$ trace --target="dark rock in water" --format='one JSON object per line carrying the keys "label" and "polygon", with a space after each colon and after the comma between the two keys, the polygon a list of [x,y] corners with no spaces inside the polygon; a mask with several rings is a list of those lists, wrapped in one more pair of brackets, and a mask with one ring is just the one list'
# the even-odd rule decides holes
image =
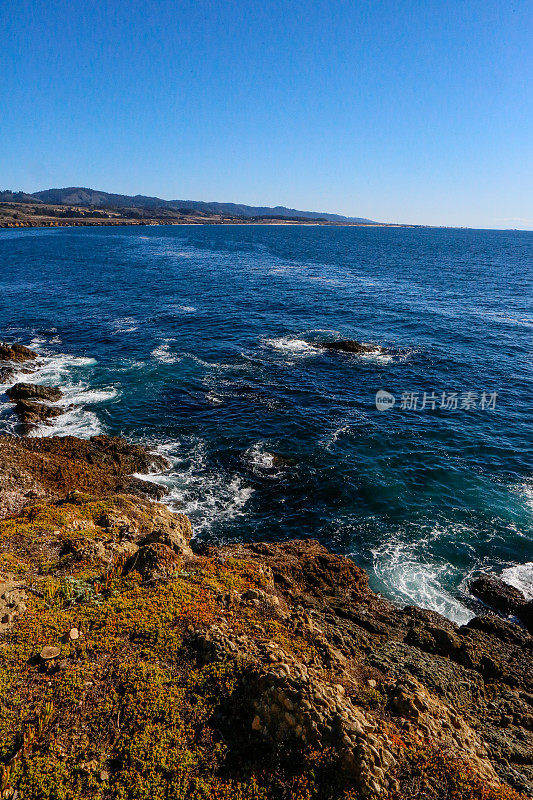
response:
{"label": "dark rock in water", "polygon": [[64,409],[37,402],[26,400],[19,400],[16,404],[14,409],[21,422],[25,424],[36,424],[61,415],[64,411]]}
{"label": "dark rock in water", "polygon": [[17,401],[30,399],[47,400],[53,402],[60,400],[63,395],[62,391],[56,387],[43,386],[39,385],[21,382],[14,385],[6,393],[13,402]]}
{"label": "dark rock in water", "polygon": [[318,342],[314,345],[320,348],[335,352],[339,352],[359,354],[371,352],[385,352],[381,346],[365,344],[352,340],[338,340],[330,342]]}
{"label": "dark rock in water", "polygon": [[12,381],[15,375],[22,373],[29,374],[34,371],[31,367],[27,366],[17,366],[16,368],[11,366],[6,366],[4,367],[0,367],[0,384],[4,384]]}
{"label": "dark rock in water", "polygon": [[0,343],[0,360],[5,361],[12,361],[21,363],[22,362],[35,359],[39,356],[36,352],[22,345],[16,343],[11,345],[4,343]]}
{"label": "dark rock in water", "polygon": [[522,592],[495,576],[484,574],[471,581],[469,586],[470,592],[487,605],[497,611],[506,615],[512,615],[520,617],[526,601]]}

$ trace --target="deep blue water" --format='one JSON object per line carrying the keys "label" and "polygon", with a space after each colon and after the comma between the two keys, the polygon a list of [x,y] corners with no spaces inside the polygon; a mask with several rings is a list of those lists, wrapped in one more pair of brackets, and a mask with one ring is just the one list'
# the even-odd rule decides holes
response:
{"label": "deep blue water", "polygon": [[[174,464],[169,474],[153,478],[171,487],[170,501],[189,512],[197,535],[219,541],[314,536],[368,569],[374,587],[403,602],[416,602],[438,609],[461,621],[468,616],[465,579],[480,566],[498,571],[531,592],[533,537],[532,407],[533,383],[532,333],[533,233],[461,230],[235,226],[160,227],[0,231],[0,338],[35,344],[44,358],[33,380],[62,385],[75,407],[39,435],[107,432],[147,443],[167,454]],[[325,353],[312,346],[319,338],[349,337],[391,348],[388,355],[353,356]],[[437,408],[401,409],[402,392],[419,392],[419,407],[425,391],[437,393]],[[380,388],[396,395],[395,408],[377,411],[374,396]],[[11,431],[15,422],[7,403],[0,405],[0,426]],[[442,393],[458,392],[458,410],[439,408]],[[495,408],[480,409],[481,392],[497,393]],[[477,409],[459,408],[465,392],[475,392]]]}

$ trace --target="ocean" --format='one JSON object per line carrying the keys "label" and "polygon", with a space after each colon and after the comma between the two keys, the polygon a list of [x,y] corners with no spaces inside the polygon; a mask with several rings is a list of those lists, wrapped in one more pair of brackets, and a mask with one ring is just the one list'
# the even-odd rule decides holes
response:
{"label": "ocean", "polygon": [[[31,435],[119,435],[167,455],[172,468],[149,479],[169,487],[166,503],[190,515],[196,538],[219,542],[313,537],[367,569],[372,587],[396,601],[434,609],[463,624],[477,611],[467,587],[470,576],[481,569],[496,572],[533,598],[533,307],[533,232],[442,229],[299,226],[183,226],[0,230],[0,339],[31,345],[42,355],[36,372],[28,379],[64,389],[63,414]],[[362,355],[326,352],[318,343],[348,337],[377,347]],[[0,431],[15,432],[16,420],[4,393],[12,381],[0,387]],[[387,392],[385,404],[376,407],[376,393]]]}

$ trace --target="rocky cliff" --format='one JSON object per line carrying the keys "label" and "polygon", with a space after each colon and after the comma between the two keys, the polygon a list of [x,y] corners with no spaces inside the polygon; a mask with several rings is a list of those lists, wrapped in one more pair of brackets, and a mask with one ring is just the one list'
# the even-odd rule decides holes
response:
{"label": "rocky cliff", "polygon": [[92,440],[0,437],[0,776],[2,797],[24,800],[235,798],[252,800],[391,798],[499,799],[533,795],[532,638],[524,628],[491,614],[459,627],[435,613],[415,608],[398,608],[369,589],[366,574],[347,558],[331,553],[312,540],[202,548],[191,543],[190,521],[153,500],[153,486],[130,476],[149,469],[151,457],[141,448],[104,436]]}

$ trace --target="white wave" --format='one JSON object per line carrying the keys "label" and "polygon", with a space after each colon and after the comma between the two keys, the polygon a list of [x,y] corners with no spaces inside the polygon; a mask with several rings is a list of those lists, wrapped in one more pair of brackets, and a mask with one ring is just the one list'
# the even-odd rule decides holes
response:
{"label": "white wave", "polygon": [[182,313],[189,314],[195,313],[197,311],[196,307],[192,306],[184,305],[178,305],[176,308],[177,311],[181,311]]}
{"label": "white wave", "polygon": [[528,600],[533,599],[533,562],[529,562],[521,565],[515,565],[507,568],[502,571],[501,576],[504,581],[520,590]]}
{"label": "white wave", "polygon": [[319,445],[325,449],[329,451],[336,443],[341,437],[350,435],[352,433],[352,429],[350,425],[346,424],[339,427],[319,441]]}
{"label": "white wave", "polygon": [[253,492],[253,488],[246,485],[238,475],[213,470],[208,464],[206,443],[201,438],[159,445],[154,448],[156,452],[166,457],[171,463],[170,469],[159,473],[141,474],[136,476],[165,487],[170,491],[162,500],[172,511],[180,511],[190,516],[195,536],[207,531],[218,522],[226,522],[246,513],[245,507]]}
{"label": "white wave", "polygon": [[217,406],[223,404],[223,399],[217,395],[213,392],[208,392],[205,396],[207,402],[211,405]]}
{"label": "white wave", "polygon": [[116,333],[125,333],[134,332],[138,330],[139,326],[138,320],[130,316],[119,318],[115,319],[111,324],[112,329]]}
{"label": "white wave", "polygon": [[63,394],[63,398],[53,405],[61,406],[65,406],[73,404],[84,405],[92,405],[105,402],[114,399],[118,396],[119,392],[116,387],[111,387],[103,389],[90,389],[84,384],[68,384],[62,387]]}
{"label": "white wave", "polygon": [[32,349],[36,349],[40,347],[45,344],[47,340],[44,338],[40,336],[36,336],[30,341],[29,346]]}
{"label": "white wave", "polygon": [[170,341],[165,341],[152,350],[151,355],[154,359],[158,360],[159,362],[169,364],[178,363],[183,359],[179,356],[170,352]]}
{"label": "white wave", "polygon": [[250,469],[256,474],[263,476],[268,475],[272,477],[280,474],[276,467],[276,459],[275,455],[266,449],[263,442],[257,442],[245,451],[243,455],[243,460]]}
{"label": "white wave", "polygon": [[533,479],[529,479],[513,488],[523,497],[528,508],[533,511]]}
{"label": "white wave", "polygon": [[[117,387],[91,388],[86,380],[76,380],[80,373],[98,363],[92,358],[59,354],[55,356],[42,355],[38,358],[31,373],[24,372],[24,366],[17,370],[6,383],[0,386],[0,390],[4,391],[15,383],[24,382],[38,385],[59,387],[64,396],[52,405],[63,410],[60,416],[38,424],[28,434],[34,437],[64,436],[71,435],[85,438],[105,432],[103,426],[94,412],[85,407],[106,402],[118,397]],[[12,432],[16,430],[17,422],[12,412],[12,404],[6,403],[3,409],[8,410],[8,417],[1,424],[2,429]]]}
{"label": "white wave", "polygon": [[287,336],[274,339],[264,339],[263,343],[279,351],[291,354],[292,356],[305,357],[316,355],[322,352],[321,349],[314,346],[303,339]]}
{"label": "white wave", "polygon": [[91,358],[67,356],[62,354],[55,356],[40,356],[32,366],[31,372],[28,372],[26,366],[15,367],[15,372],[7,381],[0,385],[0,389],[4,390],[18,382],[23,382],[40,385],[59,386],[63,389],[63,384],[68,380],[71,370],[96,365],[96,360]]}
{"label": "white wave", "polygon": [[366,352],[358,354],[354,354],[355,356],[364,360],[372,361],[379,364],[384,364],[391,363],[394,359],[393,354],[389,353],[384,353],[378,346],[374,350],[370,350]]}
{"label": "white wave", "polygon": [[212,362],[206,361],[191,353],[185,352],[182,357],[191,360],[199,365],[209,369],[220,370],[226,370],[249,369],[249,364],[242,364],[218,362]]}
{"label": "white wave", "polygon": [[452,566],[445,562],[431,561],[423,557],[424,543],[419,541],[414,545],[396,540],[372,550],[374,572],[386,594],[403,604],[416,606],[436,611],[460,625],[465,624],[475,615],[453,595],[445,586],[452,573]]}
{"label": "white wave", "polygon": [[73,408],[75,409],[66,410],[64,414],[56,418],[49,424],[40,424],[28,434],[31,437],[74,436],[86,439],[104,433],[104,427],[94,412],[81,408]]}

